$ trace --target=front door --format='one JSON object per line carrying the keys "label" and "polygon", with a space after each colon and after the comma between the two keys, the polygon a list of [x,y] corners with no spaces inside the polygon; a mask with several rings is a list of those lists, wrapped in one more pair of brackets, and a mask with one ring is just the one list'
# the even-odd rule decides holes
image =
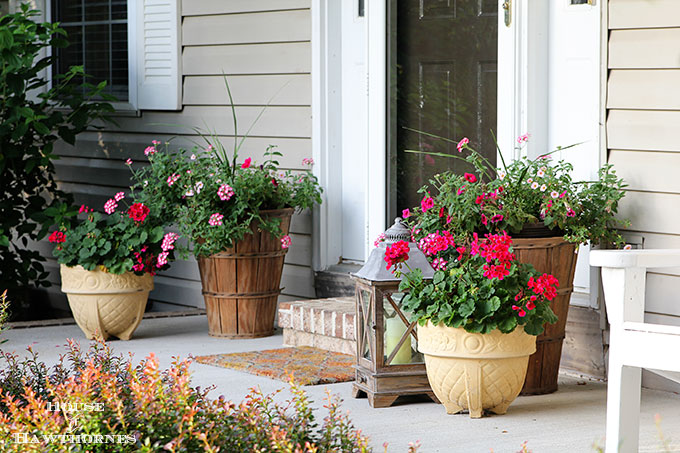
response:
{"label": "front door", "polygon": [[447,170],[459,172],[468,170],[466,163],[456,159],[409,153],[405,150],[431,151],[458,154],[455,145],[412,130],[433,134],[457,141],[464,137],[494,165],[496,161],[496,149],[493,136],[496,132],[497,117],[498,15],[498,0],[392,0],[389,17],[390,49],[387,56],[390,61],[390,84],[391,101],[388,124],[391,153],[389,164],[389,212],[392,216],[405,208],[417,206],[422,196],[416,191],[434,175]]}

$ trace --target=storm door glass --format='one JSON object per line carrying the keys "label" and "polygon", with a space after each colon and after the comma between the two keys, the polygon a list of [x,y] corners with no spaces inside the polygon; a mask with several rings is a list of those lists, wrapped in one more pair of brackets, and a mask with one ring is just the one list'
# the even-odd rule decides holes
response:
{"label": "storm door glass", "polygon": [[496,153],[492,130],[495,135],[497,120],[497,48],[498,33],[497,16],[498,0],[392,0],[389,17],[391,38],[388,52],[391,72],[390,83],[391,101],[389,112],[391,157],[390,162],[390,214],[400,213],[403,208],[418,206],[422,195],[416,191],[435,174],[448,170],[459,172],[470,171],[466,163],[456,159],[406,153],[410,149],[457,154],[456,146],[409,129],[445,137],[456,141],[468,136],[472,146],[483,154],[495,165]]}

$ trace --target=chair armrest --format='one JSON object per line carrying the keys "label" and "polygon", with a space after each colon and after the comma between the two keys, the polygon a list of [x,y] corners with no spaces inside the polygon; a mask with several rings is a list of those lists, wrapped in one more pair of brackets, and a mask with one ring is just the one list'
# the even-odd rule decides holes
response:
{"label": "chair armrest", "polygon": [[675,267],[680,267],[680,249],[649,249],[645,250],[594,250],[590,252],[590,265],[596,267],[619,268],[652,268]]}

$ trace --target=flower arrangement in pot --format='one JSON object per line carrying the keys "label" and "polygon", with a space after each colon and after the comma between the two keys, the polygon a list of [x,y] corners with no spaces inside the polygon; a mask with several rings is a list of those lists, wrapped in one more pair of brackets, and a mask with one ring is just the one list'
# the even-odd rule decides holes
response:
{"label": "flower arrangement in pot", "polygon": [[78,219],[72,223],[64,223],[50,235],[49,241],[55,244],[53,252],[59,263],[62,282],[62,291],[67,294],[70,306],[77,323],[90,340],[97,337],[106,339],[111,335],[127,341],[141,321],[147,302],[149,293],[153,288],[153,275],[169,267],[169,262],[174,259],[175,242],[178,238],[177,233],[165,233],[163,220],[158,209],[140,202],[133,202],[125,209],[117,210],[125,197],[124,192],[119,192],[105,203],[104,213],[96,212],[83,204],[80,208]]}
{"label": "flower arrangement in pot", "polygon": [[[443,226],[439,229],[428,233],[416,230],[422,237],[417,243],[435,269],[433,280],[424,279],[420,270],[409,271],[403,275],[399,290],[407,292],[402,301],[402,309],[418,321],[418,350],[424,354],[428,379],[435,394],[450,414],[468,410],[472,418],[481,417],[484,409],[502,415],[522,389],[530,355],[535,352],[536,335],[543,333],[543,324],[558,321],[549,304],[555,298],[558,282],[554,276],[536,271],[532,265],[519,262],[512,248],[512,239],[504,232],[480,237],[477,233],[451,232]],[[401,274],[401,263],[408,259],[408,244],[403,241],[387,247],[385,258],[388,267]]]}
{"label": "flower arrangement in pot", "polygon": [[[454,244],[469,253],[476,241],[496,241],[509,249],[516,267],[521,263],[531,264],[542,274],[553,275],[559,286],[554,295],[551,306],[558,319],[557,323],[538,329],[536,324],[541,318],[541,305],[522,305],[503,297],[501,306],[509,310],[514,306],[520,307],[514,312],[526,330],[534,335],[539,334],[536,353],[531,357],[523,394],[549,393],[556,390],[560,355],[563,341],[576,261],[577,244],[587,242],[621,247],[623,240],[617,229],[627,226],[627,222],[618,220],[615,216],[625,185],[616,175],[611,165],[602,166],[597,181],[583,182],[571,180],[572,165],[563,161],[552,163],[552,155],[563,148],[541,155],[534,159],[520,158],[497,170],[464,139],[456,144],[459,154],[426,153],[466,160],[471,171],[460,175],[449,172],[438,174],[419,191],[423,194],[420,206],[403,212],[413,230],[414,240],[428,251],[434,267],[445,273],[445,280],[456,280],[456,286],[447,286],[447,291],[459,291],[460,285],[480,291],[483,299],[487,297],[489,284],[496,291],[509,285],[524,285],[530,281],[526,269],[521,279],[515,281],[513,267],[494,267],[484,270],[489,278],[495,275],[504,277],[498,282],[481,285],[480,268],[465,267],[465,255],[457,255],[441,238],[450,236]],[[424,297],[423,291],[433,291],[441,281],[423,287],[413,286],[414,293]],[[524,287],[517,287],[515,294],[534,295]],[[440,306],[429,305],[427,309],[439,314]],[[528,135],[517,138],[520,146],[528,140]],[[499,325],[500,331],[507,331],[508,325]],[[547,363],[543,357],[557,358]]]}
{"label": "flower arrangement in pot", "polygon": [[321,191],[316,178],[311,172],[312,159],[303,159],[304,171],[279,171],[277,158],[282,155],[273,146],[267,149],[264,162],[258,164],[250,158],[238,160],[238,151],[241,142],[236,141],[231,157],[220,142],[206,138],[207,149],[171,149],[156,142],[145,151],[151,165],[133,174],[138,182],[135,187],[149,203],[157,206],[168,214],[168,220],[176,223],[181,233],[191,241],[193,252],[198,261],[209,324],[209,335],[230,338],[259,337],[273,334],[273,329],[284,259],[291,242],[289,231],[293,211],[310,208],[321,201]]}

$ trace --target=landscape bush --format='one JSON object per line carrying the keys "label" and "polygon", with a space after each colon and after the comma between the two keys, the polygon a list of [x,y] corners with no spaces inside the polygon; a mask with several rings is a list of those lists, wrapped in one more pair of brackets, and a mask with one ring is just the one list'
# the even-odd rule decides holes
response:
{"label": "landscape bush", "polygon": [[52,56],[44,56],[47,50],[67,47],[66,32],[56,24],[35,22],[35,18],[39,13],[23,3],[19,12],[0,17],[0,98],[2,102],[0,109],[0,288],[8,290],[13,304],[12,316],[20,316],[25,312],[30,312],[28,290],[31,286],[48,286],[47,273],[41,263],[44,259],[29,242],[41,240],[47,234],[49,226],[76,212],[71,206],[72,198],[57,187],[54,177],[54,143],[60,139],[72,145],[77,135],[98,119],[106,119],[106,115],[114,109],[107,101],[113,99],[102,92],[107,82],[90,85],[81,65],[72,67],[64,74],[53,76],[51,85],[45,75],[46,70],[52,66]]}
{"label": "landscape bush", "polygon": [[[290,386],[292,397],[284,403],[277,402],[277,392],[265,395],[258,389],[253,388],[242,403],[236,404],[223,398],[212,399],[207,396],[212,389],[193,388],[190,383],[189,361],[176,359],[167,370],[160,370],[158,358],[151,354],[135,366],[131,360],[115,355],[105,343],[96,343],[84,353],[76,343],[69,342],[66,353],[56,365],[48,367],[33,353],[23,360],[13,353],[2,353],[0,357],[6,362],[0,366],[0,439],[5,451],[67,452],[76,451],[107,452],[128,451],[217,452],[370,452],[369,439],[354,427],[346,414],[341,412],[338,397],[328,395],[325,418],[319,421],[304,390],[293,381]],[[412,445],[408,450],[414,452],[418,446]]]}

